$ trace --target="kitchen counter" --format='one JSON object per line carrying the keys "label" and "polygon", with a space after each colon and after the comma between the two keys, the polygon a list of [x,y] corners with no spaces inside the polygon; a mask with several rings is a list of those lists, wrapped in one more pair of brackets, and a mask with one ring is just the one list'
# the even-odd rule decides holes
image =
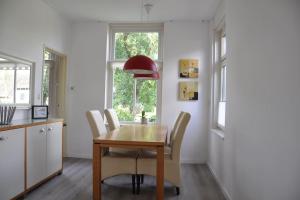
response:
{"label": "kitchen counter", "polygon": [[3,131],[15,129],[28,127],[37,125],[41,125],[46,124],[58,122],[63,122],[64,120],[60,118],[50,118],[48,119],[30,119],[18,120],[12,121],[12,123],[8,125],[0,125],[0,134],[2,130]]}

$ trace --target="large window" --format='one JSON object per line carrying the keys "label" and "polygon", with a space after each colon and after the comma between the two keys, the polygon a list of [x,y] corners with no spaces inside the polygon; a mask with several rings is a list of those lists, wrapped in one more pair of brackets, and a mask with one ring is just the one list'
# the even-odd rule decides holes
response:
{"label": "large window", "polygon": [[162,30],[162,25],[153,25],[149,26],[145,25],[111,25],[110,42],[110,61],[108,65],[109,69],[108,78],[108,95],[107,107],[113,107],[116,111],[120,121],[133,122],[139,122],[140,120],[142,111],[145,111],[147,119],[151,122],[155,122],[159,120],[159,109],[160,95],[158,95],[160,88],[160,81],[152,80],[148,80],[134,79],[132,74],[127,73],[122,70],[125,61],[129,58],[136,55],[145,55],[156,61],[161,70],[161,52],[160,45]]}
{"label": "large window", "polygon": [[0,54],[0,104],[8,105],[25,106],[29,106],[31,98],[31,78],[32,64],[9,56]]}
{"label": "large window", "polygon": [[218,103],[214,103],[215,107],[216,123],[217,127],[221,129],[225,128],[225,124],[226,102],[226,90],[227,92],[226,85],[227,70],[226,57],[226,37],[224,25],[222,28],[217,31],[216,30],[215,45],[215,49],[214,47],[215,55],[215,60],[214,64],[215,74],[214,88],[215,92],[215,96],[214,100]]}

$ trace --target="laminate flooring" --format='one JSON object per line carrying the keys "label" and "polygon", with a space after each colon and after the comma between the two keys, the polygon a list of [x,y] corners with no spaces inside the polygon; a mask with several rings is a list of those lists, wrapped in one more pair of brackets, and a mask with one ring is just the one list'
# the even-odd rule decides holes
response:
{"label": "laminate flooring", "polygon": [[[92,162],[90,159],[68,158],[64,158],[64,169],[62,174],[53,178],[53,179],[37,188],[25,196],[25,200],[92,200]],[[206,165],[202,165],[182,164],[182,185],[179,196],[176,195],[175,188],[171,184],[166,181],[165,184],[165,199],[172,200],[226,200],[209,170]],[[154,200],[156,196],[155,195],[155,177],[145,176],[144,180],[144,184],[141,185],[141,190],[139,195],[132,194],[131,183],[131,175],[123,175],[110,178],[105,180],[102,187],[102,200]]]}

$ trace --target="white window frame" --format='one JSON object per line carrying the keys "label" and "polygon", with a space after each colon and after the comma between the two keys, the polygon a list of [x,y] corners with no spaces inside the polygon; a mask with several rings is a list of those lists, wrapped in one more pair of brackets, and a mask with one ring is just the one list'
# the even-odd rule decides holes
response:
{"label": "white window frame", "polygon": [[29,94],[29,103],[27,104],[16,104],[16,70],[15,68],[14,85],[14,102],[10,104],[3,104],[1,105],[10,106],[16,106],[17,109],[30,109],[32,104],[33,100],[34,81],[34,69],[35,63],[28,60],[23,59],[13,56],[7,54],[2,52],[0,52],[0,57],[5,59],[9,60],[9,63],[12,63],[16,65],[19,64],[24,64],[30,66],[30,75]]}
{"label": "white window frame", "polygon": [[[213,49],[212,47],[213,51],[212,50],[213,55],[212,57],[213,63],[212,90],[212,99],[213,103],[212,108],[212,128],[214,129],[218,129],[222,131],[224,131],[226,126],[226,113],[225,116],[225,126],[221,124],[218,123],[219,111],[219,107],[221,103],[225,104],[225,114],[226,112],[226,90],[225,92],[226,86],[226,80],[223,80],[224,75],[222,75],[224,67],[226,67],[226,71],[228,71],[228,66],[226,62],[226,53],[222,58],[221,53],[221,47],[222,37],[227,35],[226,34],[225,29],[225,25],[224,21],[220,23],[220,25],[214,30]],[[227,74],[225,74],[225,79],[227,78]]]}
{"label": "white window frame", "polygon": [[[109,44],[108,42],[109,48],[109,53],[107,65],[106,78],[107,87],[106,88],[106,97],[105,108],[112,108],[113,94],[113,66],[117,64],[122,64],[127,61],[124,59],[115,59],[115,51],[114,53],[115,47],[115,33],[120,32],[159,32],[158,60],[154,60],[158,67],[160,78],[157,82],[157,92],[156,123],[161,123],[161,106],[162,98],[161,100],[162,94],[162,81],[163,61],[162,63],[163,53],[162,49],[163,45],[163,31],[164,27],[162,23],[146,23],[148,24],[140,23],[124,23],[120,24],[115,22],[114,24],[110,24],[109,35]],[[127,123],[125,124],[135,123],[139,122],[127,121],[121,121],[121,123]]]}

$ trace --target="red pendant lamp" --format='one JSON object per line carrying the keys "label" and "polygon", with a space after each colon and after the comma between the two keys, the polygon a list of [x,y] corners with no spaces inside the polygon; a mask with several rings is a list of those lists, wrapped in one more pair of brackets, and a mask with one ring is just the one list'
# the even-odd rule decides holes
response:
{"label": "red pendant lamp", "polygon": [[160,77],[158,72],[156,72],[152,74],[134,74],[134,78],[138,79],[147,80],[158,80]]}
{"label": "red pendant lamp", "polygon": [[146,56],[142,55],[137,55],[128,59],[125,64],[123,70],[130,73],[139,74],[152,74],[158,71],[155,63],[152,59]]}

